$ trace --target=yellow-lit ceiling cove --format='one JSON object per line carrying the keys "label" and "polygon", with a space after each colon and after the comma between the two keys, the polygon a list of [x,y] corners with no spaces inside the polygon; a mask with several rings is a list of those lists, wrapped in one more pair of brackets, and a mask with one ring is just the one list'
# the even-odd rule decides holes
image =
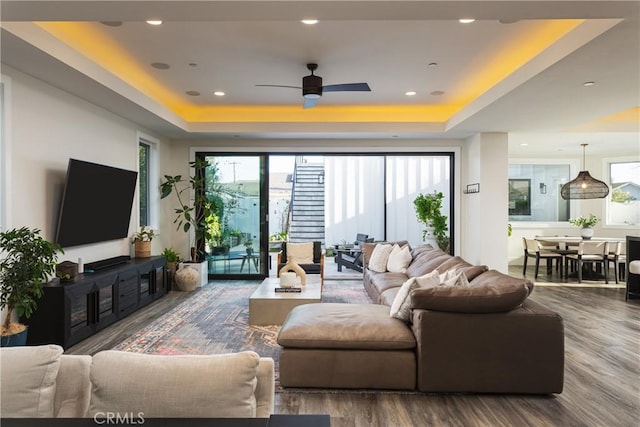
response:
{"label": "yellow-lit ceiling cove", "polygon": [[103,32],[97,30],[94,23],[78,22],[63,22],[35,23],[42,29],[117,77],[188,122],[194,123],[251,122],[388,122],[441,123],[448,121],[452,116],[578,27],[585,20],[553,20],[537,22],[528,32],[510,40],[507,45],[491,57],[484,58],[483,66],[463,81],[459,82],[457,88],[446,88],[449,92],[464,94],[444,105],[425,105],[337,106],[321,105],[312,109],[302,109],[300,105],[282,106],[264,105],[198,106],[184,100],[183,96],[170,91],[148,72],[148,64],[143,64],[130,54],[125,47],[117,44]]}

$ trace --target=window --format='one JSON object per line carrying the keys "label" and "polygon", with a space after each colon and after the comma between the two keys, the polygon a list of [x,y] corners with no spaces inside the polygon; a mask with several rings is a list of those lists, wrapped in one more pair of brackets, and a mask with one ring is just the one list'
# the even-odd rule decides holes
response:
{"label": "window", "polygon": [[510,164],[508,173],[509,197],[509,221],[542,221],[551,222],[568,221],[570,214],[570,205],[568,200],[561,199],[560,190],[562,185],[570,180],[570,166],[566,164]]}
{"label": "window", "polygon": [[635,225],[640,224],[640,162],[622,162],[610,163],[609,168],[610,195],[608,199],[607,222],[608,225]]}
{"label": "window", "polygon": [[149,198],[149,168],[151,148],[149,144],[140,141],[139,146],[139,200],[139,226],[149,226],[151,222],[150,219]]}

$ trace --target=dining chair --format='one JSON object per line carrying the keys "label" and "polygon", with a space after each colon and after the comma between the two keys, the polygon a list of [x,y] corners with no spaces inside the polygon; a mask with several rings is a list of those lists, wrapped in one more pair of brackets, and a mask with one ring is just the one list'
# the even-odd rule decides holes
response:
{"label": "dining chair", "polygon": [[551,274],[553,260],[556,260],[560,265],[560,274],[562,277],[562,255],[544,249],[540,243],[536,240],[523,237],[524,259],[523,276],[526,276],[527,262],[529,257],[535,258],[535,271],[534,276],[537,280],[539,269],[540,260],[545,259],[547,263],[547,274]]}
{"label": "dining chair", "polygon": [[[609,264],[612,263],[614,264],[615,281],[617,285],[620,279],[621,280],[625,278],[625,274],[626,256],[626,242],[616,242],[614,250],[608,253],[607,260],[607,269],[609,269]],[[619,267],[622,265],[622,268]]]}
{"label": "dining chair", "polygon": [[578,244],[578,249],[576,254],[570,254],[566,256],[566,260],[572,260],[576,262],[578,274],[578,282],[581,283],[583,276],[583,268],[585,264],[593,265],[594,264],[602,264],[602,269],[605,281],[608,285],[607,265],[609,252],[609,243],[605,241],[583,241]]}

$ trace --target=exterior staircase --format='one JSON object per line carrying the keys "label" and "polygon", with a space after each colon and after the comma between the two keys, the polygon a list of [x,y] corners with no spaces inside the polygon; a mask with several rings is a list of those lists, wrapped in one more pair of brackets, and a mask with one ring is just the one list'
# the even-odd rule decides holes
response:
{"label": "exterior staircase", "polygon": [[325,208],[324,203],[324,165],[321,163],[307,163],[296,161],[291,208],[291,213],[289,229],[289,240],[293,242],[298,242],[321,241],[324,245],[324,230],[325,224],[324,212]]}

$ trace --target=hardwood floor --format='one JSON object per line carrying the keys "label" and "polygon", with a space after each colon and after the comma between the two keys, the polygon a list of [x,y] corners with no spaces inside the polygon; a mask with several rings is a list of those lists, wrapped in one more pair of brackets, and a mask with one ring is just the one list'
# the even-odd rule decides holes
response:
{"label": "hardwood floor", "polygon": [[[276,394],[275,413],[330,413],[333,427],[370,426],[619,426],[637,426],[640,418],[640,301],[624,302],[624,289],[571,287],[565,286],[537,286],[530,297],[562,315],[565,325],[565,381],[563,394],[549,396],[430,394],[322,392],[299,393],[287,392]],[[110,348],[182,301],[186,294],[174,292],[150,306],[68,350],[67,353],[92,354],[100,350]],[[541,271],[537,281],[551,283],[558,278]],[[522,267],[511,267],[510,274],[522,276]],[[532,268],[527,276],[534,274]]]}

